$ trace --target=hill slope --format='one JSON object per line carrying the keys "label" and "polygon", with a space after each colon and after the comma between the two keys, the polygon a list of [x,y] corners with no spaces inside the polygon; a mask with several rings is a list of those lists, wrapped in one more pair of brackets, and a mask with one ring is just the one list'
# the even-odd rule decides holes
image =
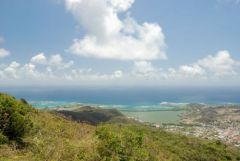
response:
{"label": "hill slope", "polygon": [[58,108],[53,111],[57,111],[56,112],[61,114],[67,118],[69,118],[75,121],[88,123],[89,124],[93,125],[97,125],[104,122],[114,122],[129,123],[130,119],[129,121],[122,113],[115,109],[104,109],[96,107],[86,106],[81,106],[75,105],[72,107],[62,108]]}
{"label": "hill slope", "polygon": [[[31,130],[21,137],[23,144],[19,145],[18,141],[9,138],[7,142],[1,142],[0,149],[0,160],[7,161],[40,161],[44,160],[59,161],[75,161],[73,160],[94,161],[108,160],[117,161],[132,161],[136,160],[140,161],[169,160],[175,161],[179,160],[204,161],[209,161],[240,160],[240,149],[225,145],[218,141],[211,141],[188,137],[176,134],[168,133],[164,131],[144,126],[145,125],[130,123],[106,123],[95,126],[89,124],[76,122],[65,118],[56,113],[57,112],[33,110],[25,115],[27,115],[32,123]],[[4,108],[18,108],[19,103],[17,104],[9,104],[10,106]],[[2,110],[2,99],[0,94],[0,110]],[[12,99],[8,101],[18,101]]]}

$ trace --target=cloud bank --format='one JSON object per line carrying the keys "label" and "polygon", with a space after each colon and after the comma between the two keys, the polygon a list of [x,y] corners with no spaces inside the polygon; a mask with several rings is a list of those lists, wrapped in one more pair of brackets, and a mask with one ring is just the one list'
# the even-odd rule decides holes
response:
{"label": "cloud bank", "polygon": [[[217,79],[221,80],[223,78],[228,78],[239,77],[240,71],[239,72],[240,63],[239,65],[240,62],[233,59],[230,54],[227,50],[222,50],[213,55],[209,55],[206,57],[199,60],[194,63],[190,64],[181,65],[177,68],[169,68],[166,70],[158,69],[152,66],[153,65],[149,62],[145,62],[143,67],[137,69],[144,69],[141,71],[146,71],[146,69],[148,69],[147,71],[156,77],[160,80],[161,78],[168,79],[180,80],[185,79],[191,79],[195,80],[200,79],[202,80]],[[145,73],[147,72],[142,72]],[[144,73],[143,76],[145,75]]]}
{"label": "cloud bank", "polygon": [[161,68],[151,62],[142,60],[140,61],[135,61],[132,68],[126,70],[120,69],[116,69],[107,74],[103,72],[95,71],[90,68],[80,68],[76,66],[72,60],[67,61],[59,54],[54,54],[47,56],[43,53],[39,53],[34,56],[25,64],[21,64],[17,61],[13,61],[8,64],[0,64],[0,83],[14,83],[18,82],[30,84],[32,83],[41,84],[66,84],[78,85],[93,84],[114,84],[119,83],[123,85],[133,84],[136,85],[140,84],[144,85],[152,84],[157,85],[168,84],[166,85],[182,84],[187,83],[187,85],[196,83],[209,84],[209,80],[214,84],[218,83],[231,82],[234,84],[235,79],[235,86],[240,78],[240,62],[232,58],[230,53],[224,49],[215,54],[206,56],[205,58],[200,59],[193,63],[181,65],[176,68]]}
{"label": "cloud bank", "polygon": [[[97,58],[106,59],[129,60],[143,60],[166,59],[167,57],[165,51],[166,46],[165,41],[165,37],[160,26],[156,23],[151,23],[145,22],[142,24],[137,23],[137,21],[133,18],[126,12],[130,9],[134,2],[134,0],[65,0],[66,9],[71,12],[80,25],[86,30],[87,34],[82,38],[78,38],[74,39],[73,43],[69,49],[70,52],[76,54],[80,56]],[[126,18],[122,20],[119,18],[119,14],[125,14]]]}
{"label": "cloud bank", "polygon": [[70,60],[71,61],[65,61],[63,57],[59,54],[54,54],[47,56],[43,52],[37,54],[30,59],[27,64],[21,64],[17,61],[13,61],[8,64],[0,64],[0,83],[3,84],[9,83],[10,84],[18,85],[34,84],[41,85],[45,84],[52,85],[72,84],[79,85],[82,83],[100,81],[109,81],[119,79],[123,76],[123,72],[120,70],[113,71],[112,73],[108,74],[101,73],[94,71],[90,68],[86,69],[82,68],[78,68],[74,66],[74,61]]}

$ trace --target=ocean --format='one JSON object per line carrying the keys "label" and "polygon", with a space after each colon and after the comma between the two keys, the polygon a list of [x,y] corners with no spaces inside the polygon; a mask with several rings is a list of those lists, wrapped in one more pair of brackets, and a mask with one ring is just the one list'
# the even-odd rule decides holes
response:
{"label": "ocean", "polygon": [[[169,123],[176,122],[180,111],[172,112],[166,111],[177,107],[186,105],[188,103],[224,104],[240,104],[240,87],[0,87],[0,91],[10,94],[18,98],[23,98],[30,102],[35,108],[49,108],[74,104],[84,104],[103,107],[101,108],[114,108],[118,109],[130,117],[135,117],[148,122],[163,123]],[[164,120],[160,119],[164,117]]]}
{"label": "ocean", "polygon": [[24,98],[29,101],[39,101],[74,102],[95,104],[110,105],[123,105],[140,106],[157,105],[164,102],[179,103],[200,103],[217,104],[240,103],[240,87],[178,87],[0,87],[0,91],[8,93],[18,98]]}

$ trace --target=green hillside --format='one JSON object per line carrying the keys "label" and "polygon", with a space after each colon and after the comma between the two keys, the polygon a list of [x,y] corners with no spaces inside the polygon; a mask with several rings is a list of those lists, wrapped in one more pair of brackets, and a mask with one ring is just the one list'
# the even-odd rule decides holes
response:
{"label": "green hillside", "polygon": [[[106,122],[100,124],[96,124],[95,119],[92,116],[96,116],[100,109],[91,109],[94,115],[91,115],[91,120],[94,120],[94,124],[82,123],[78,121],[74,121],[59,113],[45,110],[38,110],[34,109],[24,100],[17,100],[13,97],[0,93],[0,160],[7,161],[73,161],[77,160],[88,161],[156,161],[160,160],[167,161],[209,161],[240,160],[240,150],[236,148],[226,145],[218,141],[211,141],[188,137],[177,134],[168,133],[161,130],[152,128],[126,120],[120,123],[115,119],[104,116],[102,112],[101,118]],[[112,111],[110,116],[121,116],[120,120],[124,120],[121,115]],[[74,117],[77,117],[75,112]]]}

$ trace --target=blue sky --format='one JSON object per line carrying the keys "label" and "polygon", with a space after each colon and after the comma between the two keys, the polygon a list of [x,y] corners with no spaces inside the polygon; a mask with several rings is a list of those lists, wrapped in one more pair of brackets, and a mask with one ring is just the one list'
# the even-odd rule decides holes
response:
{"label": "blue sky", "polygon": [[130,85],[134,84],[145,85],[182,85],[178,82],[195,85],[238,85],[239,77],[240,43],[240,2],[236,0],[216,0],[200,1],[186,0],[182,1],[176,0],[153,0],[149,1],[143,0],[48,0],[35,1],[28,0],[0,0],[0,84],[15,85],[33,84],[40,85],[49,82],[55,85],[56,79],[59,84],[73,84],[78,85],[95,84],[117,84]]}

